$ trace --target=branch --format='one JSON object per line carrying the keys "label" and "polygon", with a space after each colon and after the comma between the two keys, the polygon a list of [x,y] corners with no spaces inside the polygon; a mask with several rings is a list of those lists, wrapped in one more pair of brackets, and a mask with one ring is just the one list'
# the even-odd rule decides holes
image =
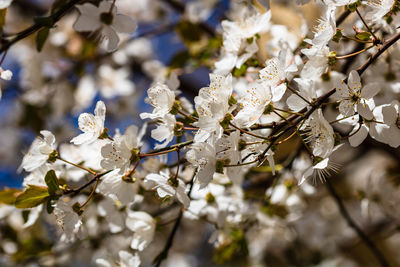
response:
{"label": "branch", "polygon": [[113,170],[109,170],[109,171],[104,172],[96,175],[90,180],[88,182],[76,189],[68,189],[64,191],[64,194],[72,194],[76,195],[78,194],[84,189],[93,183],[98,180],[103,176],[107,174]]}
{"label": "branch", "polygon": [[[325,94],[316,99],[311,107],[307,112],[305,107],[302,111],[301,109],[300,113],[306,112],[302,118],[301,116],[295,114],[288,117],[287,120],[288,120],[294,123],[291,126],[286,123],[286,121],[282,121],[279,123],[279,127],[273,128],[271,133],[272,139],[271,137],[271,142],[267,148],[263,152],[259,157],[259,162],[262,163],[267,152],[274,144],[285,132],[290,130],[296,127],[301,121],[305,120],[316,110],[321,107],[324,102],[328,100],[328,98],[336,92],[336,88],[333,88]],[[379,56],[400,39],[400,32],[399,32],[386,41],[379,48],[378,46],[378,51],[373,54],[366,62],[357,69],[358,74],[361,76],[366,70]],[[274,135],[282,129],[284,129],[284,131],[275,136]],[[347,78],[343,81],[347,83]]]}
{"label": "branch", "polygon": [[326,186],[329,192],[334,199],[339,208],[341,214],[351,228],[356,232],[359,237],[371,251],[374,255],[382,267],[383,266],[390,266],[381,252],[377,247],[373,241],[361,230],[353,220],[349,214],[342,200],[335,190],[328,178],[326,181]]}
{"label": "branch", "polygon": [[[6,51],[13,45],[23,39],[35,33],[44,27],[41,23],[36,23],[24,30],[16,34],[16,37],[15,37],[9,41],[5,39],[2,39],[2,45],[0,49],[0,53],[2,53]],[[66,13],[82,0],[71,0],[71,1],[62,7],[56,12],[48,17],[52,19],[53,23],[53,25],[59,21]]]}
{"label": "branch", "polygon": [[[183,211],[184,210],[180,209],[178,217],[169,236],[164,248],[160,254],[154,259],[153,263],[156,267],[160,266],[163,260],[167,258],[169,250],[172,246],[175,235],[180,225],[183,215]],[[194,174],[190,182],[190,187],[189,191],[187,195],[190,197],[194,182],[195,174]]]}

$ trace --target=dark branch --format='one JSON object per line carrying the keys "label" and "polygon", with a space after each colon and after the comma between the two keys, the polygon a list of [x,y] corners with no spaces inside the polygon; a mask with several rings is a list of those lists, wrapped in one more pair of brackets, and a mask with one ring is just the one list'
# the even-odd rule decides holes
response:
{"label": "dark branch", "polygon": [[[0,49],[0,53],[2,53],[6,51],[13,45],[23,39],[35,33],[44,27],[45,26],[40,23],[36,23],[24,30],[16,34],[16,38],[15,36],[12,40],[2,39],[2,45]],[[56,12],[48,17],[52,19],[53,25],[59,21],[63,16],[67,14],[67,12],[71,9],[82,0],[72,0],[61,8]]]}
{"label": "dark branch", "polygon": [[377,247],[373,241],[369,238],[353,220],[345,207],[345,206],[342,200],[335,190],[331,183],[329,179],[327,179],[326,182],[326,186],[329,192],[334,199],[339,208],[341,214],[351,228],[356,232],[359,237],[371,251],[379,262],[381,266],[390,266],[381,252]]}

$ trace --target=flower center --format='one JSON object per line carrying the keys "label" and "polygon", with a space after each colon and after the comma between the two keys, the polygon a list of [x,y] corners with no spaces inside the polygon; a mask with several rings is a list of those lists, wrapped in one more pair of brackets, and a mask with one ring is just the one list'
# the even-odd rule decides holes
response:
{"label": "flower center", "polygon": [[360,102],[361,98],[359,93],[355,93],[351,95],[350,98],[351,101],[357,104]]}
{"label": "flower center", "polygon": [[107,25],[111,25],[113,21],[113,15],[111,13],[107,12],[103,13],[101,13],[100,16],[100,21],[105,24]]}

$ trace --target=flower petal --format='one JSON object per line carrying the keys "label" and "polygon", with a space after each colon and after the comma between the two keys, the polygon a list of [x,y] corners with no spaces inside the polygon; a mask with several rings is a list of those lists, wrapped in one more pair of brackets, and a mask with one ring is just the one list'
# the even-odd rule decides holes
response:
{"label": "flower petal", "polygon": [[365,139],[367,136],[369,131],[368,127],[364,124],[360,125],[362,126],[356,126],[350,134],[349,141],[351,146],[356,147],[360,145]]}
{"label": "flower petal", "polygon": [[373,114],[371,110],[367,104],[364,104],[360,103],[358,104],[357,105],[357,112],[364,118],[368,120],[372,120],[373,118]]}
{"label": "flower petal", "polygon": [[117,32],[130,33],[136,30],[137,26],[137,25],[134,20],[130,17],[125,15],[119,14],[115,16],[112,26]]}
{"label": "flower petal", "polygon": [[383,120],[387,125],[391,125],[395,124],[398,117],[397,111],[396,110],[394,106],[390,105],[382,107],[382,110]]}
{"label": "flower petal", "polygon": [[363,87],[361,93],[361,97],[367,99],[374,97],[380,90],[381,89],[377,83],[372,83]]}

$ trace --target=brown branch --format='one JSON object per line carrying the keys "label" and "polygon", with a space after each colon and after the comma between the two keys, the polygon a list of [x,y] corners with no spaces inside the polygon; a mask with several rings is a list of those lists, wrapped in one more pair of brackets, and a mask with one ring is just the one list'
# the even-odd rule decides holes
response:
{"label": "brown branch", "polygon": [[79,194],[82,190],[86,188],[93,183],[98,180],[103,176],[112,171],[110,170],[105,172],[95,175],[91,180],[90,180],[86,183],[78,188],[74,189],[68,189],[64,191],[64,194],[75,194],[73,195]]}
{"label": "brown branch", "polygon": [[[35,33],[44,27],[46,27],[41,23],[36,23],[22,31],[16,34],[17,35],[13,39],[9,40],[3,38],[1,42],[2,42],[2,44],[0,48],[0,53],[2,53],[6,51],[13,45],[23,39]],[[63,16],[67,14],[67,12],[71,9],[82,0],[72,0],[61,8],[56,12],[48,17],[49,18],[53,21],[53,25],[59,21]]]}
{"label": "brown branch", "polygon": [[361,229],[353,220],[347,210],[342,200],[331,183],[329,179],[327,179],[326,182],[326,186],[329,192],[334,199],[339,208],[341,214],[351,228],[356,232],[358,236],[372,252],[380,264],[380,265],[385,267],[389,265],[387,261],[381,252],[374,243]]}
{"label": "brown branch", "polygon": [[[321,96],[314,101],[312,106],[307,112],[305,107],[300,113],[305,112],[307,113],[302,117],[295,115],[289,116],[287,119],[291,121],[291,123],[293,118],[293,125],[289,125],[284,121],[280,121],[279,127],[273,128],[271,135],[271,142],[268,146],[259,157],[259,162],[263,162],[265,156],[268,151],[274,144],[285,132],[290,130],[298,125],[301,121],[305,120],[316,110],[321,107],[324,102],[328,100],[328,98],[336,92],[336,88],[333,88],[325,94]],[[366,62],[357,69],[358,74],[361,76],[365,71],[379,56],[400,39],[400,32],[399,32],[386,41],[379,47],[378,46],[378,51],[373,54]],[[275,136],[273,136],[281,130],[282,128],[284,131]],[[347,78],[343,81],[347,83]]]}
{"label": "brown branch", "polygon": [[[168,257],[168,253],[171,247],[172,247],[173,241],[179,227],[182,220],[183,215],[183,211],[184,210],[180,209],[178,217],[168,238],[164,248],[161,252],[154,260],[153,262],[154,266],[159,267],[163,261],[165,259]],[[189,191],[187,195],[190,197],[194,182],[195,175],[194,174],[190,182],[190,186]]]}

